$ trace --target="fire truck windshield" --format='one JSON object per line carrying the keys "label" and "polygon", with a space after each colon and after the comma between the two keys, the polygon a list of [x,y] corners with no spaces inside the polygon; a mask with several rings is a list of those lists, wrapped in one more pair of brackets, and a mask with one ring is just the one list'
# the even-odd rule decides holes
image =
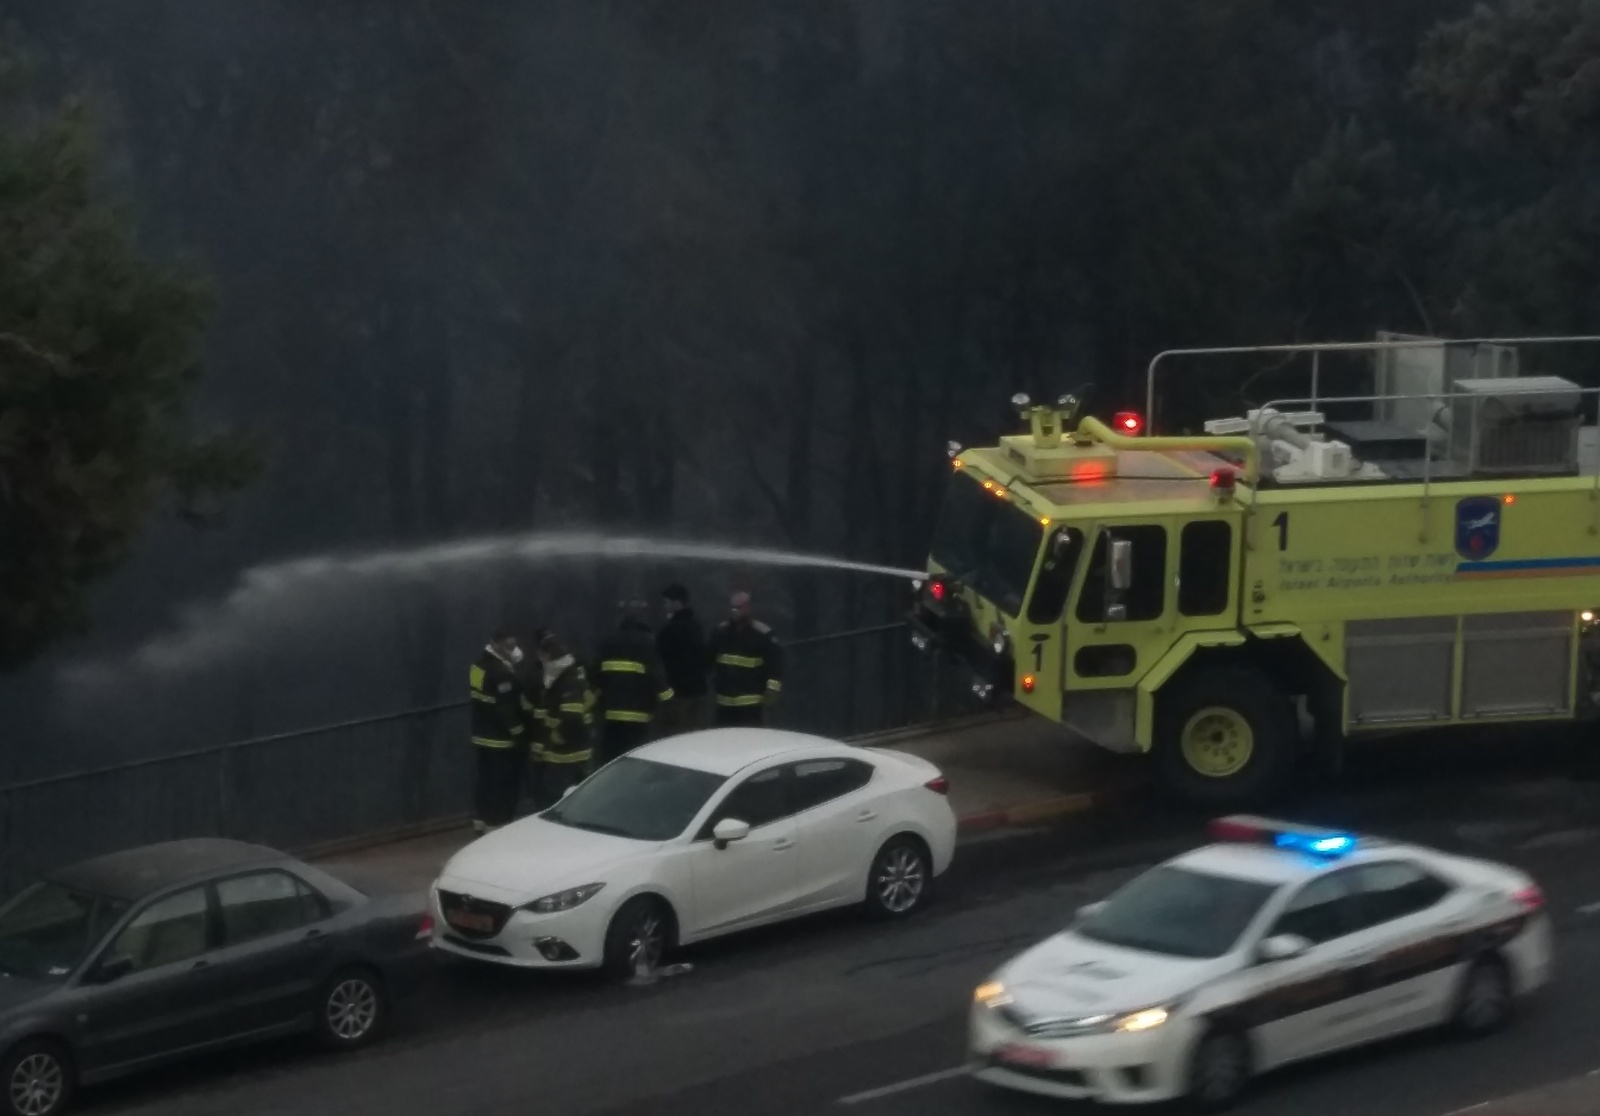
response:
{"label": "fire truck windshield", "polygon": [[1042,539],[1043,527],[1033,516],[1004,499],[989,494],[970,474],[956,473],[945,501],[931,547],[931,558],[952,577],[963,582],[1013,616],[1020,611]]}

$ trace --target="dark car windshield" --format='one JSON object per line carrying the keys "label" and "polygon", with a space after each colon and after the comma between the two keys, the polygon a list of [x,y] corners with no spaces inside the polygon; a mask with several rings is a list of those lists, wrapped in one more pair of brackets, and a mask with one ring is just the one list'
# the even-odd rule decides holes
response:
{"label": "dark car windshield", "polygon": [[1275,885],[1228,877],[1217,876],[1164,865],[1141,875],[1114,894],[1105,904],[1074,929],[1078,935],[1098,942],[1150,952],[1189,958],[1215,958],[1228,952],[1276,889]]}
{"label": "dark car windshield", "polygon": [[930,553],[931,559],[956,579],[967,584],[1014,616],[1019,612],[1039,549],[1044,528],[1034,516],[1004,499],[991,495],[968,473],[956,473],[941,512]]}
{"label": "dark car windshield", "polygon": [[81,893],[47,880],[30,886],[0,907],[0,971],[35,979],[61,979],[70,974],[128,909],[128,902]]}
{"label": "dark car windshield", "polygon": [[726,777],[714,774],[634,757],[624,757],[603,768],[541,817],[563,825],[646,841],[666,841],[682,834]]}

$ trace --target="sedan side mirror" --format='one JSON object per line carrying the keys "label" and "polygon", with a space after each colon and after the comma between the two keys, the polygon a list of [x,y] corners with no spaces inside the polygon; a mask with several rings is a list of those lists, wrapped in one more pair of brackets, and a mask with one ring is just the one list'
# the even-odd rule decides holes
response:
{"label": "sedan side mirror", "polygon": [[1093,903],[1087,904],[1079,908],[1077,912],[1077,919],[1081,922],[1091,918],[1105,907],[1105,901],[1099,901]]}
{"label": "sedan side mirror", "polygon": [[1263,962],[1276,962],[1288,960],[1301,956],[1311,948],[1312,943],[1303,937],[1293,934],[1279,934],[1267,938],[1260,943],[1257,951],[1259,960]]}
{"label": "sedan side mirror", "polygon": [[91,979],[93,983],[102,984],[111,983],[124,977],[132,972],[134,968],[133,957],[126,955],[118,955],[102,960],[93,970]]}
{"label": "sedan side mirror", "polygon": [[574,785],[567,787],[563,792],[561,797],[564,799],[572,794],[578,787],[576,783]]}
{"label": "sedan side mirror", "polygon": [[724,818],[715,825],[712,833],[714,846],[720,850],[724,849],[732,842],[746,838],[750,831],[749,823],[733,818]]}

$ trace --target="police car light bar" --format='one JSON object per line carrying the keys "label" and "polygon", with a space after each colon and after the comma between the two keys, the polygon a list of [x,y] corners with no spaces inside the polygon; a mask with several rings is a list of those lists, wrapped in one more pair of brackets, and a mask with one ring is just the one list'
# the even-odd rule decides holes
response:
{"label": "police car light bar", "polygon": [[1213,820],[1209,827],[1210,836],[1219,841],[1260,844],[1327,857],[1343,856],[1355,850],[1357,843],[1355,835],[1343,831],[1301,826],[1286,822],[1241,815]]}

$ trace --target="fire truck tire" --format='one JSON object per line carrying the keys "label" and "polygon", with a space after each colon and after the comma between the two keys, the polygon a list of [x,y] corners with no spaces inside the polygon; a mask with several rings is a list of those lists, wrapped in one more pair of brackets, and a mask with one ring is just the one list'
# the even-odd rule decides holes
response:
{"label": "fire truck tire", "polygon": [[1220,666],[1202,669],[1177,680],[1171,689],[1158,695],[1158,714],[1154,751],[1159,776],[1167,791],[1185,802],[1210,808],[1260,804],[1270,799],[1283,785],[1293,766],[1299,733],[1294,706],[1266,674],[1248,667]]}

